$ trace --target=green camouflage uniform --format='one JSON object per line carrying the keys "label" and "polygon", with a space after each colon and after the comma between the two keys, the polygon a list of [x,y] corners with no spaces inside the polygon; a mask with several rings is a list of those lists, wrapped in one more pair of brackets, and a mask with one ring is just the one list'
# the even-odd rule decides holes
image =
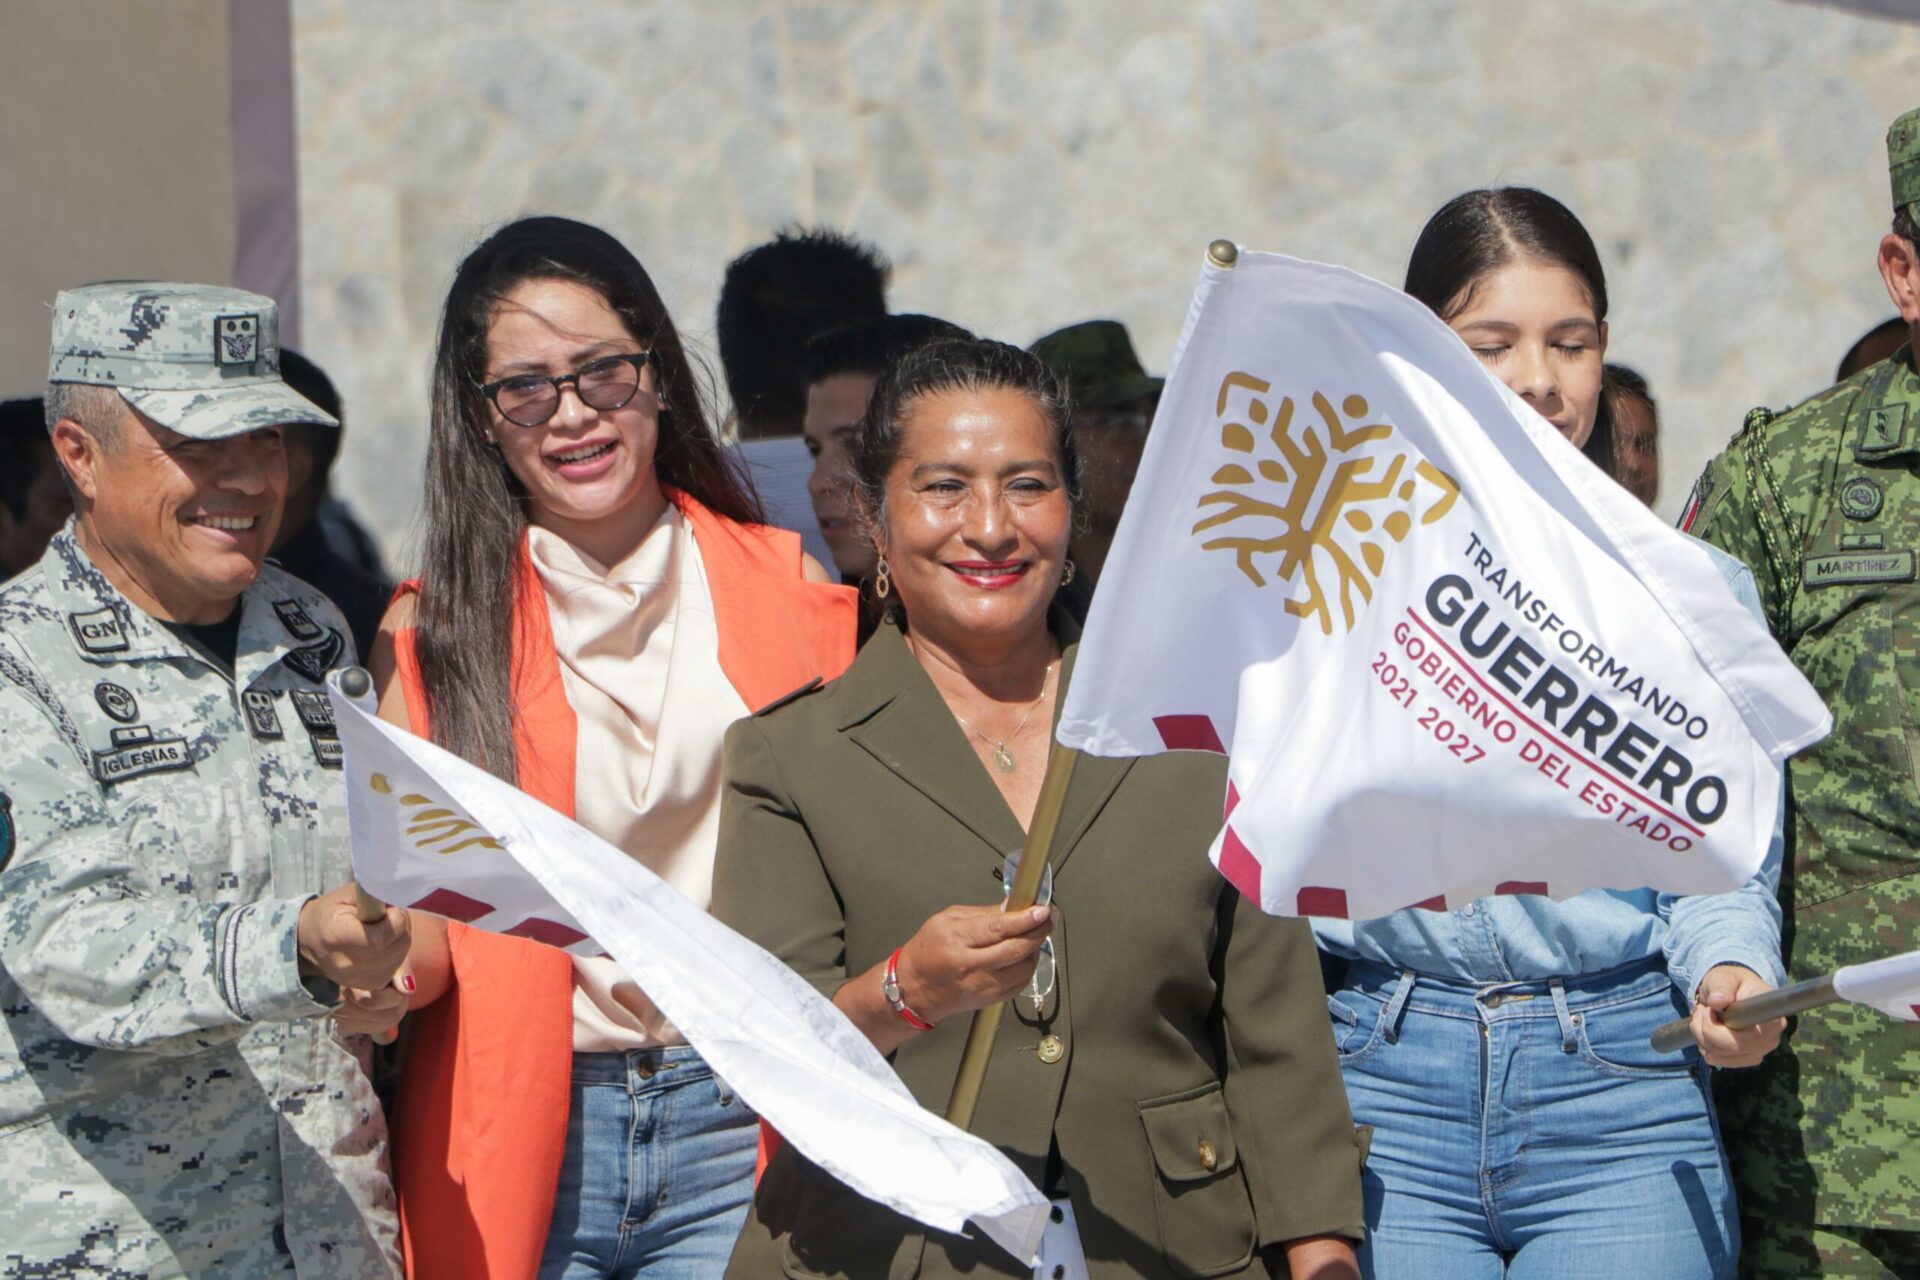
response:
{"label": "green camouflage uniform", "polygon": [[[295,928],[303,903],[349,878],[340,754],[321,680],[355,658],[344,621],[321,594],[269,566],[241,597],[235,672],[133,606],[89,561],[69,524],[38,564],[0,591],[0,1276],[386,1276],[398,1274],[397,1226],[381,1110],[369,1082],[367,1038],[337,1036],[326,1014],[336,991],[299,973]],[[241,319],[230,355],[273,355],[271,302],[225,289],[192,296],[161,285],[143,305],[173,309],[119,330],[134,347],[181,341],[198,309],[197,342]],[[233,367],[246,406],[269,403],[276,422],[302,413],[260,358]],[[156,391],[195,402],[160,421],[186,422],[204,439],[233,433],[189,386]],[[119,372],[138,379],[147,354],[129,354]],[[56,341],[55,370],[75,358]]]}
{"label": "green camouflage uniform", "polygon": [[[1781,888],[1789,979],[1799,981],[1920,946],[1920,497],[1920,378],[1906,349],[1779,417],[1759,410],[1700,478],[1682,527],[1746,561],[1754,573],[1773,633],[1833,710],[1833,733],[1789,763],[1790,843]],[[1721,1117],[1742,1210],[1744,1272],[1760,1277],[1920,1275],[1920,1031],[1866,1007],[1840,1003],[1800,1016],[1779,1049],[1755,1070],[1720,1074]],[[1891,138],[1898,198],[1903,155],[1916,149],[1916,113],[1899,121]]]}

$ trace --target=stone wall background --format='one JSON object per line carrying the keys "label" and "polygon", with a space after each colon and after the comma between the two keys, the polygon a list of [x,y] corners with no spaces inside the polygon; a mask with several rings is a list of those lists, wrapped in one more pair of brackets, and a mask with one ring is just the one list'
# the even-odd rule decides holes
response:
{"label": "stone wall background", "polygon": [[1438,203],[1468,187],[1505,182],[1535,184],[1571,204],[1601,245],[1613,300],[1611,358],[1640,368],[1662,404],[1664,513],[1676,511],[1699,468],[1754,404],[1784,405],[1820,389],[1856,336],[1891,312],[1873,261],[1890,213],[1882,138],[1892,117],[1920,102],[1920,27],[1776,0],[1619,0],[1573,6],[1518,0],[1375,0],[1330,6],[1268,0],[700,0],[406,0],[294,0],[306,344],[342,386],[352,430],[337,481],[403,568],[420,488],[429,368],[438,308],[458,257],[495,223],[525,212],[559,212],[599,222],[626,240],[654,273],[682,330],[707,351],[725,261],[791,222],[845,228],[879,245],[895,262],[892,302],[1022,344],[1063,323],[1108,314],[1126,321],[1148,366],[1164,370],[1206,242],[1217,236],[1349,266],[1397,284],[1415,234]]}

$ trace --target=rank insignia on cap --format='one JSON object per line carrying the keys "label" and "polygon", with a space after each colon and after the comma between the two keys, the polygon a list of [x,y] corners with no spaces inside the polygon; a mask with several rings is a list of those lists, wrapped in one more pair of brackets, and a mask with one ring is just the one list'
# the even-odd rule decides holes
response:
{"label": "rank insignia on cap", "polygon": [[296,639],[304,643],[320,639],[324,634],[323,629],[311,619],[300,604],[292,599],[274,602],[273,609],[288,632]]}
{"label": "rank insignia on cap", "polygon": [[250,733],[257,739],[280,739],[283,735],[272,692],[261,690],[246,690],[242,699]]}
{"label": "rank insignia on cap", "polygon": [[215,363],[221,365],[250,365],[259,358],[260,319],[257,314],[219,316],[214,325],[215,345]]}
{"label": "rank insignia on cap", "polygon": [[138,714],[136,701],[130,691],[121,686],[108,682],[96,684],[95,693],[96,701],[108,716],[122,723],[129,723],[136,719]]}

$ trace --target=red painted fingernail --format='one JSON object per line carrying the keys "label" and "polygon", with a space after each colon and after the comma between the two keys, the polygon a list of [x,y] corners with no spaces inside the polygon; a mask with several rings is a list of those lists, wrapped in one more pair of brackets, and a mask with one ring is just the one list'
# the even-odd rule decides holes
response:
{"label": "red painted fingernail", "polygon": [[417,985],[415,978],[410,974],[402,975],[401,983],[401,987],[404,992],[411,994],[415,992]]}

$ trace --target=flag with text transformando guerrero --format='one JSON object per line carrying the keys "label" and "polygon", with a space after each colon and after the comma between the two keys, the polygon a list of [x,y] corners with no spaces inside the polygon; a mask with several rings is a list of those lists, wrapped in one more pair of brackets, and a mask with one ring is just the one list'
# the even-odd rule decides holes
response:
{"label": "flag with text transformando guerrero", "polygon": [[1704,546],[1662,524],[1483,368],[1463,342],[1423,306],[1395,289],[1344,270],[1273,255],[1242,253],[1235,267],[1203,270],[1140,468],[1090,615],[1058,730],[1063,745],[1109,756],[1194,748],[1228,753],[1230,783],[1211,856],[1224,874],[1269,913],[1372,918],[1410,905],[1443,909],[1494,893],[1574,894],[1595,887],[1698,893],[1733,890],[1760,867],[1774,825],[1782,760],[1826,734],[1831,718],[1812,689],[1728,586]]}

